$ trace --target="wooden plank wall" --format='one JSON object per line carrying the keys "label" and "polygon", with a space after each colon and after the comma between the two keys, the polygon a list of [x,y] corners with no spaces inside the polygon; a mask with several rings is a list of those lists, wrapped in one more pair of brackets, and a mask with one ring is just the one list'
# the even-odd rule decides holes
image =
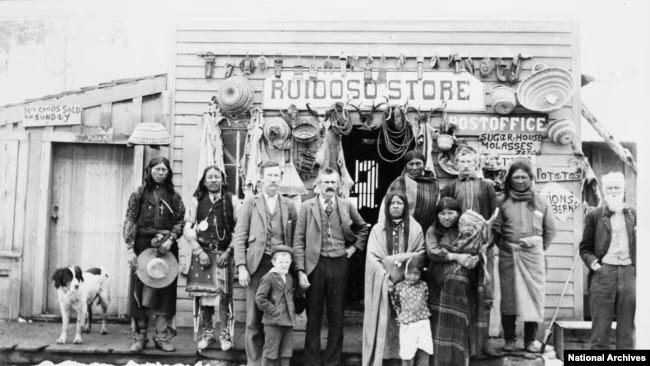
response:
{"label": "wooden plank wall", "polygon": [[[396,66],[396,56],[402,53],[408,57],[405,68],[416,68],[415,55],[427,56],[427,64],[431,55],[438,54],[441,58],[442,69],[446,69],[447,54],[458,53],[463,56],[471,55],[476,61],[484,57],[511,58],[519,53],[535,57],[523,64],[522,80],[530,75],[533,64],[538,63],[567,68],[579,81],[577,27],[575,23],[562,21],[434,20],[402,22],[396,21],[368,22],[263,22],[245,26],[225,21],[202,24],[198,23],[179,27],[176,36],[176,47],[169,75],[173,97],[174,147],[172,153],[176,187],[187,200],[196,184],[198,144],[202,123],[202,114],[206,112],[209,100],[222,85],[226,62],[229,56],[237,63],[248,53],[255,58],[262,52],[269,59],[271,68],[264,72],[255,71],[249,78],[255,90],[254,101],[256,106],[261,106],[264,79],[272,75],[272,60],[275,53],[281,53],[285,68],[300,65],[308,68],[313,61],[320,67],[328,55],[337,67],[339,54],[358,55],[362,64],[369,53],[377,60],[382,55],[386,56],[388,69]],[[548,252],[547,317],[555,306],[577,249],[582,227],[582,212],[577,212],[574,217],[560,223],[558,236]],[[582,296],[573,296],[582,293],[582,272],[577,270],[570,284],[568,293],[561,303],[560,318],[577,319],[582,317]],[[542,155],[537,158],[538,165],[566,167],[573,152],[571,146],[559,146],[545,139],[542,144]],[[183,287],[183,278],[179,283],[179,324],[190,324],[191,306]],[[548,116],[554,118],[568,116],[579,122],[579,89],[569,104]],[[217,55],[213,79],[204,78],[204,61],[200,54],[210,51]],[[243,296],[240,288],[235,289],[237,321],[243,319]],[[236,159],[227,159],[227,170],[233,173],[242,152],[228,151]],[[562,184],[580,198],[580,185],[577,181]],[[245,129],[234,131],[224,130],[224,136],[243,139]],[[497,82],[494,76],[488,80],[484,80],[486,95]],[[229,174],[230,186],[235,186],[235,177]],[[486,113],[493,113],[492,107],[488,106]]]}
{"label": "wooden plank wall", "polygon": [[[0,108],[0,139],[13,135],[25,134],[25,141],[20,144],[20,157],[17,162],[19,171],[26,172],[25,177],[19,179],[17,187],[25,187],[23,195],[24,205],[16,207],[15,221],[16,233],[21,233],[20,238],[14,238],[14,247],[5,249],[17,251],[20,255],[18,261],[18,273],[10,275],[19,283],[20,293],[20,316],[28,316],[41,313],[45,308],[46,287],[51,285],[49,279],[52,274],[46,272],[47,263],[49,219],[39,214],[49,209],[51,153],[53,143],[78,143],[74,126],[23,128],[22,123],[23,108],[33,104],[48,103],[77,104],[83,108],[82,123],[88,126],[96,126],[101,125],[114,128],[115,143],[124,145],[126,140],[121,140],[129,135],[137,123],[144,121],[154,121],[168,125],[168,121],[164,114],[165,92],[167,85],[167,75],[162,75],[138,80],[112,83],[108,86],[87,89]],[[168,156],[169,148],[136,150],[135,156],[142,160],[133,162],[134,173],[131,179],[135,183],[128,186],[141,184],[143,160],[158,155]],[[13,319],[19,313],[17,309],[11,313]],[[25,195],[30,199],[24,200]]]}

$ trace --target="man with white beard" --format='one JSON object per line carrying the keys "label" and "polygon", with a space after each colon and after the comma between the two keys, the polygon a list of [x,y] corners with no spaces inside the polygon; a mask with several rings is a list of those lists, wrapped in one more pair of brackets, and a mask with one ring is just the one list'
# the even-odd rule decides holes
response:
{"label": "man with white beard", "polygon": [[611,323],[615,317],[617,322],[616,335],[616,349],[634,349],[635,342],[634,337],[635,326],[634,319],[636,300],[636,213],[634,209],[623,202],[625,181],[622,173],[615,172],[604,175],[601,179],[605,200],[605,204],[589,212],[586,217],[583,237],[580,246],[580,254],[584,262],[590,269],[588,280],[589,299],[592,316],[591,345],[592,349],[609,349]]}

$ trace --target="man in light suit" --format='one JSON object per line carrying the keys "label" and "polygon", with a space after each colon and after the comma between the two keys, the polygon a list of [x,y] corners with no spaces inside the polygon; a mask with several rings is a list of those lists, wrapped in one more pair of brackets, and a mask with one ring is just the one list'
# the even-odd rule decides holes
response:
{"label": "man in light suit", "polygon": [[282,172],[277,162],[269,161],[263,164],[261,168],[261,192],[245,202],[239,210],[233,240],[235,264],[238,270],[238,276],[240,285],[245,288],[246,298],[246,314],[245,349],[249,366],[262,365],[262,354],[264,339],[261,321],[263,314],[256,305],[255,296],[262,277],[272,268],[271,259],[272,248],[279,245],[293,246],[293,238],[297,217],[296,209],[293,203],[278,193]]}
{"label": "man in light suit", "polygon": [[[339,186],[339,174],[334,170],[328,168],[323,170],[316,181],[318,195],[304,202],[301,208],[294,237],[295,261],[300,286],[307,289],[307,323],[305,343],[305,365],[338,365],[341,361],[343,338],[343,319],[346,288],[349,270],[348,260],[357,250],[363,251],[367,241],[368,227],[352,203],[336,196]],[[324,303],[327,308],[328,329],[327,346],[321,359],[320,333]]]}

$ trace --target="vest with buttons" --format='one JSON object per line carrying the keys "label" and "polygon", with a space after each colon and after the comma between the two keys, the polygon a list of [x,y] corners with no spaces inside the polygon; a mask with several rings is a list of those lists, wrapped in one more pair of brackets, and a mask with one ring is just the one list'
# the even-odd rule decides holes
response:
{"label": "vest with buttons", "polygon": [[329,218],[327,215],[324,207],[320,206],[321,225],[322,231],[321,250],[320,255],[326,257],[337,258],[346,255],[345,248],[345,240],[341,224],[341,221],[338,206],[334,200],[333,203],[333,210]]}
{"label": "vest with buttons", "polygon": [[284,233],[282,219],[281,204],[277,195],[276,197],[277,201],[275,210],[273,214],[270,213],[268,208],[264,199],[262,200],[264,203],[264,210],[266,217],[267,226],[266,239],[265,254],[271,255],[271,250],[274,246],[279,245],[285,245],[284,237]]}

